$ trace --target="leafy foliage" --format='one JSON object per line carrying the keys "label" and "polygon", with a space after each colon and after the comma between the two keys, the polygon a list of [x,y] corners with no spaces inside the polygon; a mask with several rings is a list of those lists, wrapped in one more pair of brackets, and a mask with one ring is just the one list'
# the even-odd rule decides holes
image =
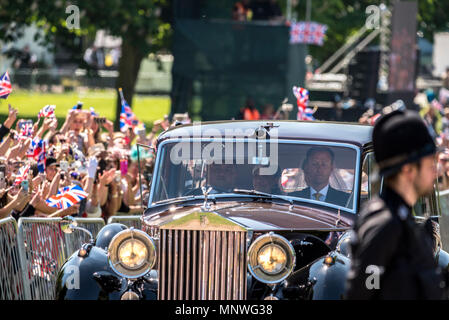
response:
{"label": "leafy foliage", "polygon": [[[10,42],[23,34],[23,26],[35,23],[46,31],[47,40],[52,39],[56,35],[79,37],[80,36],[94,36],[97,30],[103,29],[113,36],[125,37],[134,43],[143,53],[155,52],[168,46],[168,40],[171,33],[170,25],[167,21],[166,11],[170,8],[168,0],[136,0],[132,1],[118,0],[99,1],[81,0],[76,1],[60,0],[35,0],[31,1],[19,0],[14,1],[6,0],[0,0],[0,38]],[[71,12],[66,13],[66,8],[71,5],[75,5],[79,8],[80,18],[80,29],[68,30],[66,22]]]}
{"label": "leafy foliage", "polygon": [[[366,8],[371,5],[380,5],[382,2],[391,7],[393,2],[392,0],[384,1],[360,0],[312,0],[311,20],[326,24],[328,28],[324,47],[309,46],[310,54],[318,60],[322,62],[336,51],[340,47],[344,44],[347,38],[359,30],[365,23],[367,16],[365,12]],[[445,0],[418,0],[418,28],[429,41],[433,42],[433,33],[439,31],[444,31],[449,29],[449,1]],[[296,9],[298,20],[305,20],[307,1],[300,1]]]}

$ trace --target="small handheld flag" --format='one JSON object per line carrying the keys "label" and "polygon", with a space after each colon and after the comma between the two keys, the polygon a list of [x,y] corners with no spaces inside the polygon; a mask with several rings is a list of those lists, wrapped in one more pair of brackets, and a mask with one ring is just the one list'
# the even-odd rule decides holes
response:
{"label": "small handheld flag", "polygon": [[300,87],[293,86],[293,93],[297,99],[298,108],[306,109],[304,108],[306,108],[309,97],[309,93],[307,89]]}
{"label": "small handheld flag", "polygon": [[42,117],[55,117],[55,113],[54,113],[56,106],[54,105],[47,105],[43,108],[42,108],[38,114],[38,119],[40,119]]}
{"label": "small handheld flag", "polygon": [[7,71],[0,77],[0,98],[5,99],[7,98],[12,91],[12,88],[9,75]]}
{"label": "small handheld flag", "polygon": [[19,169],[19,173],[15,175],[14,185],[20,185],[22,181],[27,180],[28,178],[28,174],[30,167],[29,165],[26,166]]}
{"label": "small handheld flag", "polygon": [[33,123],[31,120],[20,123],[19,131],[19,140],[24,140],[28,138],[33,136],[34,131],[33,127]]}
{"label": "small handheld flag", "polygon": [[120,131],[125,133],[128,128],[132,128],[136,134],[136,130],[141,129],[145,129],[145,126],[143,122],[139,121],[128,104],[124,98],[123,93],[121,88],[119,88],[119,90],[121,101],[122,109],[121,107],[120,120]]}
{"label": "small handheld flag", "polygon": [[36,138],[31,141],[31,144],[29,150],[28,148],[27,156],[28,158],[32,158],[37,161],[38,171],[39,173],[43,173],[45,171],[46,153],[46,146],[45,141],[36,137]]}
{"label": "small handheld flag", "polygon": [[305,88],[293,86],[293,93],[297,99],[298,110],[297,119],[298,120],[315,120],[313,116],[314,110],[307,108],[308,101],[309,97],[309,91]]}
{"label": "small handheld flag", "polygon": [[49,206],[54,207],[60,209],[66,209],[76,204],[87,197],[88,195],[79,185],[75,185],[73,186],[65,187],[62,189],[60,189],[56,195],[49,198],[46,201]]}

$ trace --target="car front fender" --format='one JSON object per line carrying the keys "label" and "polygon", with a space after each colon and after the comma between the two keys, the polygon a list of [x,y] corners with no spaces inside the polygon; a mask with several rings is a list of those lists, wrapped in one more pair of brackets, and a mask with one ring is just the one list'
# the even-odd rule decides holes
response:
{"label": "car front fender", "polygon": [[334,251],[329,254],[316,260],[303,268],[293,273],[290,277],[286,279],[276,295],[282,299],[296,299],[319,300],[340,300],[344,298],[347,275],[350,269],[350,259],[339,253]]}
{"label": "car front fender", "polygon": [[[77,251],[65,262],[58,274],[56,285],[56,300],[115,300],[120,299],[121,293],[126,290],[127,284],[125,280],[114,273],[110,268],[108,263],[106,250],[93,246],[87,256],[83,257],[79,256]],[[98,281],[98,276],[105,278],[109,277],[109,283],[114,283],[114,285],[104,285],[102,281]]]}

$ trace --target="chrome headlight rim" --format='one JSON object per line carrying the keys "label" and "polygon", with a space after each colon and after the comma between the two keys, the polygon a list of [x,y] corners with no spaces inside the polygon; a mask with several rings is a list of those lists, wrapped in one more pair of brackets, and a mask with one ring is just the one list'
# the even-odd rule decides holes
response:
{"label": "chrome headlight rim", "polygon": [[[152,270],[157,260],[157,252],[154,240],[145,232],[134,228],[129,228],[118,233],[112,238],[108,248],[108,263],[112,270],[117,274],[122,277],[130,279],[136,279],[142,277]],[[127,272],[131,267],[126,268],[126,264],[120,263],[119,256],[120,247],[130,241],[138,241],[145,246],[147,255],[146,256],[145,263],[138,267],[135,271]]]}
{"label": "chrome headlight rim", "polygon": [[[296,256],[294,248],[286,238],[270,231],[269,233],[259,236],[250,246],[247,253],[248,269],[253,277],[260,282],[267,284],[276,284],[281,282],[287,278],[293,271],[296,263]],[[260,252],[269,245],[274,245],[283,249],[287,259],[282,271],[277,273],[271,274],[265,271],[259,265],[257,261]]]}

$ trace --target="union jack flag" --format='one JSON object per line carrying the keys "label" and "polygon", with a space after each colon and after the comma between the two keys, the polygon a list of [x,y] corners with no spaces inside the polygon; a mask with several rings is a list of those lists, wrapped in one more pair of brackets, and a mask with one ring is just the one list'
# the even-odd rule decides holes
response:
{"label": "union jack flag", "polygon": [[32,140],[30,147],[28,150],[27,155],[28,158],[32,158],[37,161],[38,168],[38,172],[43,173],[45,169],[46,155],[46,146],[45,141],[41,139],[36,138]]}
{"label": "union jack flag", "polygon": [[290,44],[300,43],[313,44],[322,46],[323,44],[325,34],[327,30],[327,26],[325,25],[314,22],[293,22],[290,27]]}
{"label": "union jack flag", "polygon": [[293,86],[293,93],[297,99],[298,108],[300,108],[304,110],[306,108],[309,97],[309,92],[307,89],[300,87]]}
{"label": "union jack flag", "polygon": [[139,121],[126,101],[123,96],[122,90],[118,90],[120,91],[121,99],[121,103],[122,107],[120,115],[120,131],[125,133],[128,128],[132,128],[135,132],[137,127],[138,128],[145,128],[144,124],[140,121]]}
{"label": "union jack flag", "polygon": [[43,108],[42,108],[38,114],[38,119],[42,117],[53,117],[55,116],[54,112],[56,107],[55,105],[47,105]]}
{"label": "union jack flag", "polygon": [[28,137],[32,137],[34,132],[33,128],[33,124],[32,121],[29,121],[21,123],[20,128],[19,136],[19,140],[24,140],[28,138]]}
{"label": "union jack flag", "polygon": [[298,120],[306,120],[310,121],[315,119],[313,116],[313,110],[309,108],[307,108],[307,105],[309,97],[309,92],[307,89],[299,87],[294,86],[293,89],[293,93],[297,99],[298,110],[297,119]]}
{"label": "union jack flag", "polygon": [[66,209],[76,204],[87,197],[89,195],[81,187],[77,185],[65,187],[58,191],[57,195],[50,197],[46,201],[49,206],[54,207],[60,209]]}
{"label": "union jack flag", "polygon": [[6,99],[12,91],[12,88],[9,75],[7,71],[0,77],[0,98]]}
{"label": "union jack flag", "polygon": [[28,178],[28,174],[30,167],[29,165],[26,166],[19,169],[19,173],[15,175],[14,185],[20,185],[22,181],[27,180]]}
{"label": "union jack flag", "polygon": [[306,108],[304,109],[298,108],[297,120],[309,121],[313,121],[316,119],[313,117],[314,111],[310,108]]}

